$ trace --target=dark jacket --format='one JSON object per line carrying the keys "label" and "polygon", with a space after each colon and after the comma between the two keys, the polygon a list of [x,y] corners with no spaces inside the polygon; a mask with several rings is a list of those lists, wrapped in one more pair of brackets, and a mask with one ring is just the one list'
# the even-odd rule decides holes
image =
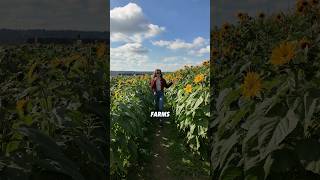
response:
{"label": "dark jacket", "polygon": [[[163,91],[164,87],[168,88],[174,83],[170,82],[168,85],[165,79],[163,78],[160,79],[161,85],[161,91]],[[154,93],[156,90],[156,78],[153,78],[150,83],[151,87]]]}

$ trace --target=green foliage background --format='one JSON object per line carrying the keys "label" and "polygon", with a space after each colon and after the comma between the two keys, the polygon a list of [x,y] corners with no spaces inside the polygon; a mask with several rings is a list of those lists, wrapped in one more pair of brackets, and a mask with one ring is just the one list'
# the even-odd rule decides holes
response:
{"label": "green foliage background", "polygon": [[[320,26],[319,21],[320,17],[319,4],[312,5],[309,0],[301,13],[298,9],[289,13],[245,19],[240,19],[238,23],[233,25],[227,24],[220,28],[214,28],[211,33],[212,77],[211,81],[212,101],[212,118],[210,124],[211,163],[212,179],[219,179],[223,180],[232,179],[259,180],[264,179],[295,180],[320,179],[320,123],[319,119],[320,105],[320,83]],[[270,63],[270,59],[273,49],[283,41],[296,43],[295,56],[287,65],[275,66]],[[249,99],[242,96],[241,86],[247,72],[256,72],[261,76],[262,89],[256,97]],[[303,39],[308,41],[308,46],[301,45]],[[298,6],[302,5],[299,0]]]}
{"label": "green foliage background", "polygon": [[108,105],[108,92],[106,85],[108,74],[108,63],[106,59],[108,52],[107,46],[103,44],[77,45],[9,45],[0,47],[0,158],[0,179],[6,180],[17,179],[72,179],[76,180],[93,179],[107,179],[107,152],[108,132],[109,126],[107,121],[108,115],[106,109]]}

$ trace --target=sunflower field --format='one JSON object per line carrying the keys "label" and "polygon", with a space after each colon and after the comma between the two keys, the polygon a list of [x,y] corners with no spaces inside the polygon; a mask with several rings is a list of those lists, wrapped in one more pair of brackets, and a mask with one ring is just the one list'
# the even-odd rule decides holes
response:
{"label": "sunflower field", "polygon": [[[126,178],[129,168],[137,164],[142,155],[146,155],[146,151],[142,146],[146,140],[151,138],[146,137],[147,124],[151,122],[150,113],[154,108],[153,100],[154,98],[149,84],[151,79],[150,75],[142,76],[119,76],[111,78],[111,155],[111,178],[114,179]],[[170,117],[174,122],[185,138],[185,142],[189,145],[191,151],[201,156],[204,160],[208,160],[208,142],[207,133],[210,113],[209,100],[209,61],[205,61],[202,65],[191,67],[190,66],[172,73],[165,73],[164,76],[167,82],[175,83],[169,88],[165,90],[165,109],[171,111]]]}
{"label": "sunflower field", "polygon": [[146,75],[145,76],[131,77],[119,76],[111,78],[111,111],[111,131],[110,135],[111,139],[110,158],[111,156],[110,165],[111,179],[120,179],[125,177],[128,173],[128,168],[138,163],[140,154],[144,155],[147,151],[141,147],[145,140],[145,135],[147,123],[149,122],[149,115],[153,105],[153,95],[149,87],[150,76]]}
{"label": "sunflower field", "polygon": [[209,101],[210,95],[209,78],[210,80],[209,70],[209,61],[204,61],[202,65],[191,67],[186,66],[185,68],[169,74],[165,76],[166,80],[174,82],[173,87],[167,89],[167,100],[173,112],[175,122],[179,130],[185,134],[187,143],[194,152],[202,155],[205,160],[208,155],[208,144],[209,142],[207,136],[208,125],[210,116],[210,106]]}
{"label": "sunflower field", "polygon": [[315,180],[320,179],[320,122],[319,118],[320,108],[320,9],[319,0],[298,0],[294,10],[287,13],[272,14],[268,16],[261,12],[255,17],[251,17],[246,13],[238,13],[238,22],[234,24],[225,23],[222,27],[212,29],[211,36],[211,49],[212,69],[211,90],[213,98],[212,105],[213,111],[209,132],[211,148],[211,165],[212,179],[255,180],[271,179],[276,180]]}
{"label": "sunflower field", "polygon": [[106,107],[108,107],[108,91],[106,91],[106,82],[108,75],[108,65],[106,59],[108,55],[108,50],[105,43],[97,44],[69,45],[45,44],[6,45],[0,47],[0,151],[0,180],[35,180],[42,179],[77,180],[94,179],[101,180],[107,178],[108,140],[106,134],[109,128],[107,121]]}

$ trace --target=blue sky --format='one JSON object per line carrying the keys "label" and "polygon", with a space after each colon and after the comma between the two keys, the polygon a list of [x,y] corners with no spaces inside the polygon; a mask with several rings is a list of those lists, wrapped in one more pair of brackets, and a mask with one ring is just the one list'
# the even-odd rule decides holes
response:
{"label": "blue sky", "polygon": [[152,71],[157,68],[161,68],[164,71],[173,71],[179,69],[185,65],[196,65],[209,58],[210,1],[208,0],[132,0],[110,0],[110,21],[111,43],[111,71],[119,70],[138,71]]}

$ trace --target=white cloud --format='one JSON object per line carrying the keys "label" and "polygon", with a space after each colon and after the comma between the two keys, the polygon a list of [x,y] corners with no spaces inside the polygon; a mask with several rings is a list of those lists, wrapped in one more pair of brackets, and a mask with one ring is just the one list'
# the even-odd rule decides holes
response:
{"label": "white cloud", "polygon": [[111,70],[116,70],[120,71],[125,70],[130,70],[130,68],[136,67],[143,66],[148,62],[148,58],[147,53],[148,53],[148,49],[144,48],[141,43],[127,43],[127,44],[114,48],[110,48],[111,66]]}
{"label": "white cloud", "polygon": [[203,61],[203,59],[199,58],[195,58],[183,56],[168,56],[163,58],[160,61],[154,65],[158,65],[154,67],[158,67],[164,71],[175,71],[182,68],[187,65],[188,66],[193,66],[201,64]]}
{"label": "white cloud", "polygon": [[193,51],[195,53],[191,55],[205,53],[209,40],[199,37],[194,38],[192,41],[188,42],[178,39],[171,41],[160,40],[158,41],[151,41],[153,45],[167,48],[173,50],[188,50],[188,52],[181,56],[171,56],[160,58],[155,58],[151,59],[148,55],[149,49],[143,47],[143,42],[147,39],[154,37],[166,30],[165,27],[149,22],[146,18],[141,7],[134,3],[130,3],[125,6],[113,8],[110,12],[111,41],[123,44],[117,47],[113,47],[110,49],[111,63],[111,71],[128,71],[132,70],[139,71],[151,71],[158,68],[162,69],[164,71],[173,71],[182,68],[186,65],[195,65],[200,62],[201,57],[197,60],[188,56]]}
{"label": "white cloud", "polygon": [[149,30],[148,31],[145,35],[146,38],[153,37],[163,32],[164,30],[165,32],[165,28],[163,27],[157,26],[159,25],[149,24],[148,26]]}
{"label": "white cloud", "polygon": [[202,37],[197,37],[191,42],[187,42],[183,40],[179,39],[178,39],[171,41],[161,40],[155,41],[151,41],[154,46],[164,47],[171,50],[187,50],[187,53],[190,55],[198,56],[200,57],[206,55],[208,55],[210,52],[209,40],[205,39]]}
{"label": "white cloud", "polygon": [[198,37],[193,40],[194,41],[189,43],[184,41],[185,40],[178,39],[171,41],[162,40],[156,41],[152,41],[152,44],[156,46],[165,47],[172,50],[184,49],[188,50],[198,48],[200,48],[206,45],[208,42],[207,40],[201,37]]}
{"label": "white cloud", "polygon": [[188,53],[190,54],[198,56],[200,56],[200,57],[206,54],[209,54],[210,52],[210,46],[209,45],[207,46],[197,50],[192,50]]}
{"label": "white cloud", "polygon": [[176,62],[180,60],[180,57],[176,56],[171,56],[173,57],[167,57],[163,58],[162,62],[163,61],[164,62]]}
{"label": "white cloud", "polygon": [[190,63],[194,61],[193,59],[187,57],[181,56],[170,56],[162,58],[162,60],[161,61],[169,64],[172,63],[179,63],[181,64],[186,63]]}
{"label": "white cloud", "polygon": [[197,47],[200,47],[206,44],[206,40],[205,39],[201,37],[198,37],[193,40],[193,45]]}
{"label": "white cloud", "polygon": [[165,31],[165,27],[160,26],[149,22],[146,18],[141,7],[134,3],[130,3],[122,7],[117,7],[110,10],[110,32],[111,36],[110,38],[112,42],[119,42],[125,44],[118,47],[110,48],[111,64],[111,70],[141,70],[152,69],[154,65],[151,62],[148,57],[148,50],[142,45],[144,40],[151,38]]}
{"label": "white cloud", "polygon": [[144,16],[143,11],[141,7],[134,3],[130,3],[125,6],[121,7],[116,7],[110,10],[110,25],[111,41],[116,42],[141,42],[145,39],[153,37],[165,31],[165,27],[161,27],[161,26],[150,23]]}

